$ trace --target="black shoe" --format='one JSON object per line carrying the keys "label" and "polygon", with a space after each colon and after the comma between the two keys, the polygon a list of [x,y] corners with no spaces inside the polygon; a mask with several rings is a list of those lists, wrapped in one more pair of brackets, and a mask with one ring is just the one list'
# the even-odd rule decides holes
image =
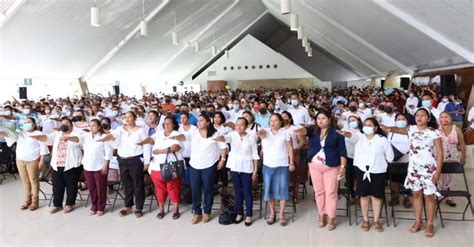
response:
{"label": "black shoe", "polygon": [[234,220],[234,224],[240,224],[243,220],[243,216],[238,220]]}
{"label": "black shoe", "polygon": [[252,222],[244,222],[245,226],[247,226],[247,227],[252,225]]}

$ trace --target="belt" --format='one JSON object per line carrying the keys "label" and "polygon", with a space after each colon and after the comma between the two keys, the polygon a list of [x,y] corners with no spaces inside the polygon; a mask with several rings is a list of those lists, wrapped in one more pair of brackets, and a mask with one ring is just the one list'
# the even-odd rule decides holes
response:
{"label": "belt", "polygon": [[139,156],[126,157],[122,157],[118,156],[117,155],[118,159],[123,160],[130,160],[134,159],[141,158],[144,156],[142,155],[137,155]]}

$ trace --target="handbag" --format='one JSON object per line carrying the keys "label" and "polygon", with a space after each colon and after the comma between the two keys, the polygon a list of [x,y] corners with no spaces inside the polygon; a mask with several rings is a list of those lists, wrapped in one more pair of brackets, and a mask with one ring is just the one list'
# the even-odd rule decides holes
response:
{"label": "handbag", "polygon": [[[399,160],[404,154],[405,153],[400,152],[395,146],[391,144],[392,149],[394,154],[394,158],[393,160],[394,162]],[[393,133],[390,139],[391,140],[392,140],[394,135]]]}
{"label": "handbag", "polygon": [[235,211],[235,203],[233,199],[229,197],[225,198],[222,198],[222,210],[219,216],[219,221],[218,219],[219,224],[224,225],[229,225],[234,223],[237,214]]}
{"label": "handbag", "polygon": [[176,161],[168,161],[168,156],[170,152],[170,150],[168,147],[168,151],[166,155],[165,163],[160,164],[160,170],[162,177],[163,181],[169,181],[175,179],[179,179],[183,178],[184,174],[184,169],[185,165],[183,160],[180,160],[179,161],[174,151],[173,154],[174,156]]}

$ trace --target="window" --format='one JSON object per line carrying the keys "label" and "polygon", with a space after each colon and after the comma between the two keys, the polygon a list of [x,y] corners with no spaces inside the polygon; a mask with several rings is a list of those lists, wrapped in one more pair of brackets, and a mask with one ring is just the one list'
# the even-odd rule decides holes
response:
{"label": "window", "polygon": [[273,64],[275,65],[273,66],[275,69],[279,67],[278,66],[277,64]]}
{"label": "window", "polygon": [[223,70],[227,70],[227,67],[225,66],[224,65]]}

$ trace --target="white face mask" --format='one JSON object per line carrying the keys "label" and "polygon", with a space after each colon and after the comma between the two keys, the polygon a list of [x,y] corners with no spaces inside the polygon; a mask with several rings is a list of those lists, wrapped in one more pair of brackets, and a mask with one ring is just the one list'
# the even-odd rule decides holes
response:
{"label": "white face mask", "polygon": [[21,111],[25,114],[30,114],[31,113],[31,109],[24,109]]}
{"label": "white face mask", "polygon": [[52,112],[48,109],[46,110],[45,111],[46,114],[48,114]]}

